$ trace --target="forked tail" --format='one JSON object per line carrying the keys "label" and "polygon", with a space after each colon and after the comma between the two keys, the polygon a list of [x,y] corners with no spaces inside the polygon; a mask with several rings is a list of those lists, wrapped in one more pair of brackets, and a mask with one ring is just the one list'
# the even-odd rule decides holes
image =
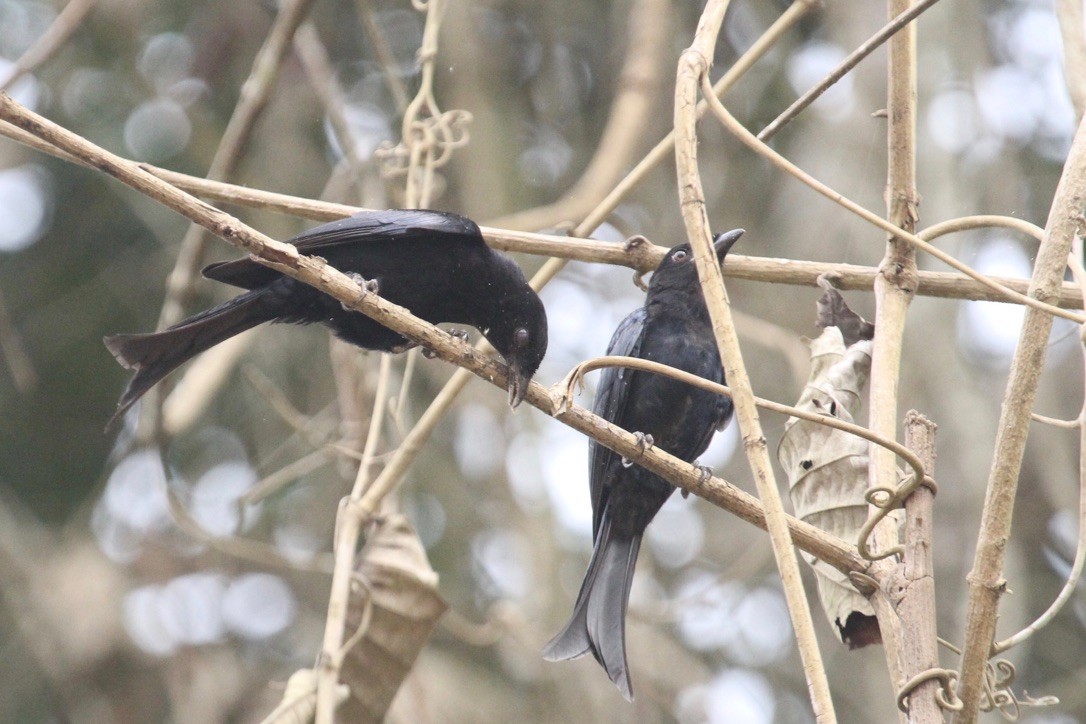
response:
{"label": "forked tail", "polygon": [[633,695],[625,648],[625,622],[630,590],[642,536],[624,539],[612,536],[609,515],[605,512],[595,548],[575,605],[572,617],[564,629],[548,643],[543,652],[544,659],[555,661],[571,659],[591,652],[626,699],[632,701]]}
{"label": "forked tail", "polygon": [[274,318],[263,302],[262,289],[239,296],[223,304],[189,318],[161,332],[141,334],[121,334],[105,337],[103,342],[121,365],[136,372],[119,401],[117,409],[107,426],[111,427],[144,393],[178,367],[198,354],[237,334]]}

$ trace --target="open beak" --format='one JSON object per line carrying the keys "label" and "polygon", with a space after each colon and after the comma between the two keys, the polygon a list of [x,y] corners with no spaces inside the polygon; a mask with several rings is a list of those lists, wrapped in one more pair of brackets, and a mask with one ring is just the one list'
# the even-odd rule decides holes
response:
{"label": "open beak", "polygon": [[528,376],[521,373],[519,366],[515,361],[508,365],[508,380],[507,384],[508,394],[508,402],[511,409],[515,409],[520,404],[524,397],[528,388],[530,380]]}
{"label": "open beak", "polygon": [[743,229],[737,229],[717,235],[714,239],[714,248],[718,257],[718,261],[723,262],[724,258],[731,248],[746,231]]}

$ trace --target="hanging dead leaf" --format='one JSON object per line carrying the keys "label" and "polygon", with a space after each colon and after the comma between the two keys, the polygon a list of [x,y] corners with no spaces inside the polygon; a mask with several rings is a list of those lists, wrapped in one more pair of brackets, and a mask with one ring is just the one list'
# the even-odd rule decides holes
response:
{"label": "hanging dead leaf", "polygon": [[395,513],[380,520],[360,555],[360,562],[353,581],[347,621],[348,640],[352,644],[343,662],[340,678],[350,689],[350,697],[337,711],[337,720],[354,722],[382,722],[395,695],[447,606],[437,592],[438,576],[431,567],[419,538],[404,516]]}
{"label": "hanging dead leaf", "polygon": [[[864,495],[868,487],[868,442],[858,437],[817,423],[790,418],[777,452],[778,460],[788,475],[791,499],[798,517],[847,541],[855,541],[869,513]],[[850,422],[861,403],[861,395],[870,371],[873,327],[849,309],[837,291],[826,285],[826,292],[819,301],[819,324],[825,327],[821,336],[811,342],[811,371],[808,383],[795,407]],[[873,608],[841,572],[805,553],[803,557],[815,570],[821,605],[843,642],[854,648],[882,642]],[[845,333],[851,343],[846,347]]]}

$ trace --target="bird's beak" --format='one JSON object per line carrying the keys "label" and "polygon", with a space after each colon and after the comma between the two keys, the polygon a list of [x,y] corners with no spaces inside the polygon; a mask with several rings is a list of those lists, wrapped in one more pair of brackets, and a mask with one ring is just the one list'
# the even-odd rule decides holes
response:
{"label": "bird's beak", "polygon": [[714,247],[719,261],[723,262],[724,258],[731,248],[746,231],[743,229],[736,229],[717,235],[714,239]]}
{"label": "bird's beak", "polygon": [[508,394],[508,402],[511,409],[515,409],[522,401],[525,395],[529,385],[530,379],[520,371],[518,363],[514,361],[508,365],[508,380],[507,384]]}

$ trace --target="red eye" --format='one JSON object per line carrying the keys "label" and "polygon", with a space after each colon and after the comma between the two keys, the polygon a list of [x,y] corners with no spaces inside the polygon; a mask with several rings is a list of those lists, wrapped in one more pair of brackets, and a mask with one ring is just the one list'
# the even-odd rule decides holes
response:
{"label": "red eye", "polygon": [[685,261],[688,257],[688,253],[683,250],[678,250],[672,254],[672,260],[676,262],[680,262]]}
{"label": "red eye", "polygon": [[523,347],[529,342],[529,332],[524,328],[518,328],[514,334],[514,342],[517,347]]}

